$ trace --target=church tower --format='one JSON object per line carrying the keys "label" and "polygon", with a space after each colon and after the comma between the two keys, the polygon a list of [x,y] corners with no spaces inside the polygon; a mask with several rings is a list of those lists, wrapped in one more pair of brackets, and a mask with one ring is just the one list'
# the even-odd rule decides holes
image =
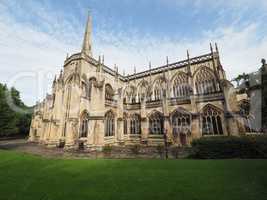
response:
{"label": "church tower", "polygon": [[84,34],[84,38],[82,47],[82,51],[81,52],[91,57],[92,57],[92,43],[91,39],[92,29],[92,18],[90,14],[91,13],[88,13],[88,17],[86,25],[86,29]]}

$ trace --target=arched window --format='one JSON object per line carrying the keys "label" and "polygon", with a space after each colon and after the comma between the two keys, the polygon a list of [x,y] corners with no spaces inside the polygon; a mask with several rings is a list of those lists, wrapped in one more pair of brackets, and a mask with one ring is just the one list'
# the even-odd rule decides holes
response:
{"label": "arched window", "polygon": [[89,97],[91,98],[92,91],[93,87],[93,84],[96,82],[96,78],[95,77],[91,77],[89,80]]}
{"label": "arched window", "polygon": [[127,131],[128,127],[127,120],[127,116],[128,115],[124,114],[123,119],[123,131],[125,135],[128,133],[128,129]]}
{"label": "arched window", "polygon": [[88,120],[89,122],[88,118],[88,114],[86,113],[85,113],[81,116],[80,129],[80,136],[81,138],[89,136],[88,135],[88,123],[89,125]]}
{"label": "arched window", "polygon": [[113,100],[114,92],[110,84],[106,84],[105,87],[105,99],[108,100]]}
{"label": "arched window", "polygon": [[206,94],[210,94],[219,91],[219,88],[218,83],[217,83],[213,73],[212,72],[212,71],[206,68],[201,68],[197,73],[195,79],[195,85],[197,94],[203,95]]}
{"label": "arched window", "polygon": [[174,98],[188,96],[190,95],[192,90],[188,82],[188,78],[186,74],[184,73],[179,73],[175,78],[173,84],[173,96]]}
{"label": "arched window", "polygon": [[161,100],[166,94],[166,83],[164,79],[163,78],[159,78],[154,84],[153,93],[155,102],[156,101]]}
{"label": "arched window", "polygon": [[150,134],[157,135],[162,135],[164,130],[164,118],[162,114],[158,112],[154,112],[149,118],[149,126]]}
{"label": "arched window", "polygon": [[148,95],[147,96],[148,86],[148,82],[143,80],[140,84],[138,88],[138,102],[141,102],[146,100]]}
{"label": "arched window", "polygon": [[155,101],[160,100],[161,100],[162,96],[162,93],[160,85],[156,85],[154,88],[154,100],[157,100]]}
{"label": "arched window", "polygon": [[131,116],[130,123],[130,134],[141,134],[141,119],[140,115],[136,114],[135,114]]}
{"label": "arched window", "polygon": [[190,114],[185,113],[177,111],[172,115],[171,122],[172,122],[173,134],[174,136],[178,136],[181,133],[187,134],[187,133],[191,132],[191,118]]}
{"label": "arched window", "polygon": [[115,119],[114,114],[110,111],[106,113],[105,118],[105,136],[114,136],[115,134],[114,135],[115,131]]}
{"label": "arched window", "polygon": [[82,97],[89,98],[89,89],[88,85],[84,82],[82,82]]}
{"label": "arched window", "polygon": [[209,105],[203,109],[202,118],[202,134],[205,135],[223,135],[222,121],[221,118],[222,112],[217,109]]}
{"label": "arched window", "polygon": [[133,86],[127,86],[124,91],[124,92],[125,103],[131,103],[129,104],[134,103],[132,104],[136,103],[136,88]]}

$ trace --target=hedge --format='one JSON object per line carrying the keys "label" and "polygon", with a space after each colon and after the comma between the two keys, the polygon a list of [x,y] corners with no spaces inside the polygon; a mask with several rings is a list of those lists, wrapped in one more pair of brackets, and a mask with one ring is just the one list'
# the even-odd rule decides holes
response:
{"label": "hedge", "polygon": [[267,158],[267,135],[262,136],[245,136],[237,137],[233,136],[211,137],[205,137],[195,140],[193,140],[192,145],[193,149],[193,153],[192,158],[209,159],[214,159],[237,158],[251,158],[249,159],[258,158]]}

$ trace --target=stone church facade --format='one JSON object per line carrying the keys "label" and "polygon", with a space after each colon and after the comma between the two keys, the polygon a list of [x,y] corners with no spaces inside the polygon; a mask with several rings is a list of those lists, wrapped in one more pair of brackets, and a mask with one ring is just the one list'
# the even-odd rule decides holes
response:
{"label": "stone church facade", "polygon": [[126,76],[118,73],[118,68],[111,69],[104,64],[104,58],[94,59],[92,55],[91,32],[92,20],[89,15],[87,23],[81,52],[72,55],[64,60],[64,68],[53,82],[52,94],[47,96],[42,102],[36,105],[31,125],[29,140],[52,146],[60,146],[66,148],[76,148],[81,147],[95,149],[100,149],[106,145],[130,145],[134,144],[151,145],[158,145],[164,142],[181,146],[190,144],[193,139],[202,137],[228,135],[237,135],[245,133],[244,121],[240,115],[239,103],[242,99],[238,96],[232,84],[226,79],[225,72],[221,63],[217,45],[210,47],[210,52],[204,55],[191,58],[187,52],[187,59],[170,64],[166,59],[166,65],[154,68],[150,65],[148,70]]}

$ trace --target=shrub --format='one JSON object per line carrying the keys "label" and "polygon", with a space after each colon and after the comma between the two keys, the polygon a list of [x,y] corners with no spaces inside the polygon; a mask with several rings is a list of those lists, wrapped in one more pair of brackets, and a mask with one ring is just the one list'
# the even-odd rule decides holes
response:
{"label": "shrub", "polygon": [[231,136],[227,137],[225,136],[220,137],[205,137],[192,141],[193,153],[193,158],[208,159],[232,158],[267,158],[267,136],[245,136],[237,137]]}
{"label": "shrub", "polygon": [[138,154],[140,153],[141,147],[140,145],[136,144],[137,145],[132,145],[130,149],[131,149],[132,153],[137,155]]}

